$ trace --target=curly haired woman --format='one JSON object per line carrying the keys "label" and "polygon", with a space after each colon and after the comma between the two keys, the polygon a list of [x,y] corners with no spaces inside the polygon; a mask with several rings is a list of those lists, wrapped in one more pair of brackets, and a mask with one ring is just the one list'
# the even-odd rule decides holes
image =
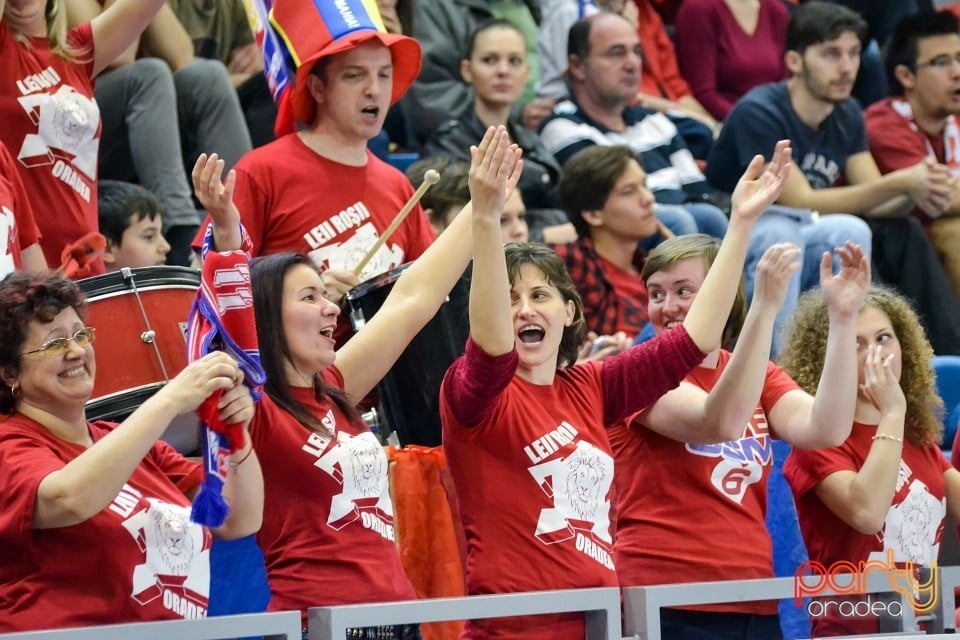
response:
{"label": "curly haired woman", "polygon": [[[960,472],[952,468],[939,450],[941,402],[937,394],[931,362],[932,349],[914,311],[903,297],[889,289],[873,286],[867,296],[857,322],[859,389],[852,435],[840,447],[815,451],[794,450],[785,463],[784,473],[794,492],[801,529],[812,561],[827,569],[842,561],[857,567],[868,561],[918,567],[928,566],[937,559],[947,508],[955,518],[960,516]],[[804,389],[814,390],[822,372],[828,330],[822,294],[814,290],[801,298],[782,358],[782,366]],[[815,601],[811,608],[814,637],[878,632],[880,619],[872,606],[868,615],[859,615],[852,605],[840,606],[852,599],[849,595]]]}

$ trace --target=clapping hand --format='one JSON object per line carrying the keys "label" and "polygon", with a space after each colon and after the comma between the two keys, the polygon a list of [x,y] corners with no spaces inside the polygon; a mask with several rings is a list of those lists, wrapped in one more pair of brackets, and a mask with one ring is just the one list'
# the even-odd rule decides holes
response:
{"label": "clapping hand", "polygon": [[755,156],[738,182],[731,198],[731,217],[749,220],[756,219],[772,204],[779,198],[785,186],[792,164],[792,151],[789,140],[781,140],[777,144],[770,163],[764,170],[763,166],[764,160],[762,155]]}
{"label": "clapping hand", "polygon": [[820,268],[820,284],[829,313],[836,313],[849,317],[855,317],[860,311],[870,286],[871,278],[871,269],[870,262],[862,248],[848,241],[844,246],[834,249],[840,260],[840,270],[835,276],[833,272],[833,260],[831,254],[826,251],[822,256]]}

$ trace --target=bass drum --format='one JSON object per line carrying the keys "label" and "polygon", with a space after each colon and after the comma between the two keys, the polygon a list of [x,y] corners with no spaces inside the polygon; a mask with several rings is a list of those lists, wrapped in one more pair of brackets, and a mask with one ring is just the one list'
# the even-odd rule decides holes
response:
{"label": "bass drum", "polygon": [[[469,277],[465,274],[457,283],[437,313],[411,342],[378,386],[380,416],[388,428],[396,432],[401,445],[413,444],[431,447],[441,445],[441,427],[439,413],[439,389],[445,373],[454,360],[464,352],[469,331],[468,311],[469,293]],[[362,283],[347,293],[345,305],[354,330],[359,332],[381,307],[397,279],[409,265],[409,263]]]}
{"label": "bass drum", "polygon": [[[86,323],[98,330],[95,348],[97,366],[93,393],[86,407],[87,419],[120,422],[186,367],[186,329],[189,312],[200,285],[200,271],[183,267],[158,266],[139,268],[127,268],[76,282],[86,295],[88,307]],[[184,455],[191,455],[200,450],[200,423],[194,414],[187,414],[174,421],[162,437]]]}

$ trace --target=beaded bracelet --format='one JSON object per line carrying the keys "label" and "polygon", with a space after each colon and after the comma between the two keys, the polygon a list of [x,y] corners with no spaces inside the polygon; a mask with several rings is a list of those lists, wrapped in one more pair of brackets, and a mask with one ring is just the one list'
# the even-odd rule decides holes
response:
{"label": "beaded bracelet", "polygon": [[872,438],[873,441],[880,440],[890,440],[899,443],[903,444],[903,439],[900,437],[887,434],[883,433],[876,433]]}
{"label": "beaded bracelet", "polygon": [[229,468],[235,470],[244,462],[246,461],[253,451],[252,445],[248,450],[246,454],[238,461],[231,460],[228,464]]}

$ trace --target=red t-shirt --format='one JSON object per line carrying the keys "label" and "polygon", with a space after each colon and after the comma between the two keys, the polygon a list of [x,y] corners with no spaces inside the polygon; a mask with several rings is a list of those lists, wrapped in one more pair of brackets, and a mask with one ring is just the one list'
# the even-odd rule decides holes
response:
{"label": "red t-shirt", "polygon": [[[603,267],[604,275],[613,287],[614,293],[622,302],[619,306],[621,313],[616,326],[616,331],[622,331],[633,338],[642,330],[648,319],[646,311],[648,300],[648,293],[639,273],[627,273],[601,256],[597,256]],[[641,315],[632,312],[638,309],[642,309]]]}
{"label": "red t-shirt", "polygon": [[[865,112],[865,124],[870,151],[881,173],[886,174],[902,168],[910,167],[930,157],[941,163],[948,164],[954,176],[960,176],[960,135],[953,126],[953,154],[954,159],[951,163],[947,158],[945,137],[950,129],[946,129],[942,135],[929,135],[915,124],[911,117],[904,117],[894,107],[894,101],[903,101],[903,98],[889,98],[870,105]],[[931,219],[919,209],[914,209],[913,214],[928,223]]]}
{"label": "red t-shirt", "polygon": [[[253,244],[252,255],[257,256],[289,251],[308,253],[318,267],[350,269],[357,265],[413,193],[413,188],[404,175],[369,152],[366,166],[354,167],[335,162],[317,154],[303,143],[297,134],[290,134],[245,155],[236,165],[237,179],[234,200]],[[434,241],[434,234],[421,208],[418,204],[363,270],[362,281],[417,258]],[[202,228],[194,243],[198,247],[203,233]]]}
{"label": "red t-shirt", "polygon": [[[48,474],[62,468],[86,450],[83,446],[63,441],[38,423],[17,413],[0,424],[0,465],[5,477],[0,489],[0,607],[0,631],[18,631],[153,620],[205,617],[208,604],[210,531],[189,521],[190,503],[185,494],[196,488],[202,479],[200,466],[183,458],[170,446],[160,441],[148,452],[111,504],[85,522],[72,526],[41,530],[32,528],[38,485]],[[116,425],[95,421],[88,426],[93,439],[98,442]]]}
{"label": "red t-shirt", "polygon": [[[834,562],[847,561],[857,565],[860,561],[877,560],[886,564],[888,550],[893,550],[896,562],[912,562],[917,565],[928,566],[937,559],[946,511],[946,483],[944,474],[951,466],[935,443],[921,449],[905,439],[903,446],[894,498],[881,531],[874,535],[859,533],[834,514],[820,499],[814,490],[819,483],[837,471],[860,471],[872,445],[877,426],[854,423],[850,437],[839,447],[821,450],[793,450],[784,465],[784,475],[793,490],[800,526],[810,559],[822,563],[828,570]],[[812,618],[814,637],[878,632],[875,618],[841,618],[832,617]]]}
{"label": "red t-shirt", "polygon": [[[271,592],[270,610],[302,610],[305,622],[308,607],[416,599],[416,594],[403,570],[395,540],[393,507],[389,492],[386,454],[374,435],[362,424],[351,423],[332,401],[317,402],[312,388],[293,388],[294,396],[327,426],[331,433],[313,433],[264,394],[249,430],[263,470],[265,487],[264,523],[256,537],[264,553]],[[343,388],[342,376],[335,367],[329,367],[322,374],[327,385]]]}
{"label": "red t-shirt", "polygon": [[[28,38],[29,46],[17,42],[5,21],[0,21],[0,123],[0,139],[16,159],[21,179],[30,199],[36,222],[43,237],[41,245],[48,264],[53,268],[60,267],[63,248],[88,233],[98,230],[97,197],[97,165],[100,136],[100,111],[93,97],[93,41],[89,22],[69,31],[68,40],[77,51],[78,62],[71,62],[53,53],[46,38]],[[93,264],[93,275],[105,271],[101,259]]]}
{"label": "red t-shirt", "polygon": [[13,271],[22,267],[21,258],[21,251],[37,243],[39,239],[39,231],[34,220],[32,209],[14,160],[4,144],[0,141],[0,280]]}
{"label": "red t-shirt", "polygon": [[[617,518],[615,556],[621,586],[765,578],[773,577],[772,544],[765,525],[768,478],[772,463],[772,437],[766,416],[783,395],[800,387],[779,367],[768,362],[766,377],[758,405],[740,440],[712,445],[694,445],[672,440],[636,423],[623,422],[607,431],[616,462]],[[769,615],[777,613],[776,600],[687,607],[691,609]],[[684,380],[708,392],[716,385],[732,354],[722,350],[717,368],[698,367]],[[691,505],[696,505],[698,525],[691,524]]]}
{"label": "red t-shirt", "polygon": [[[455,361],[443,379],[440,400],[444,450],[455,486],[467,544],[467,587],[470,595],[617,585],[609,524],[614,465],[604,427],[647,405],[680,382],[684,374],[704,358],[684,329],[669,332],[600,363],[588,363],[558,370],[553,385],[535,385],[514,375],[519,361],[516,351],[495,358],[485,353],[470,339],[464,356]],[[527,640],[564,640],[584,637],[583,615],[561,614],[553,616],[502,618],[467,623],[462,639],[523,638]]]}

